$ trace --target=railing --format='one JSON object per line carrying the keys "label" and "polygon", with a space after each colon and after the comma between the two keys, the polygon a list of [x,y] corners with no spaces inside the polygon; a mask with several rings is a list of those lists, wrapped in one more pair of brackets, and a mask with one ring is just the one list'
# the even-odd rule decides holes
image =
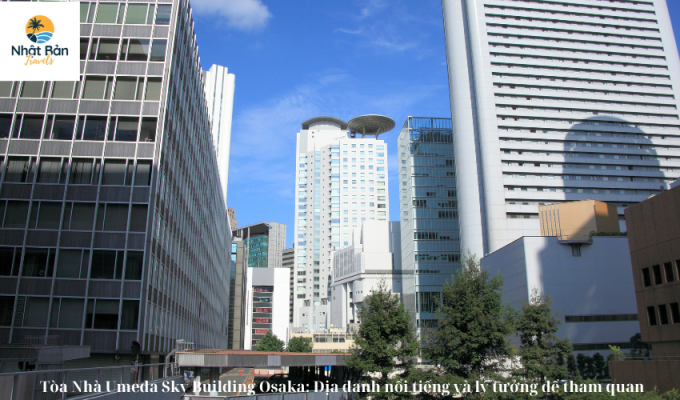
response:
{"label": "railing", "polygon": [[147,382],[151,383],[179,376],[179,370],[173,364],[140,364],[137,368],[133,365],[91,368],[43,370],[0,374],[0,398],[11,400],[35,400],[86,399],[92,397],[100,397],[104,394],[116,392],[125,385]]}

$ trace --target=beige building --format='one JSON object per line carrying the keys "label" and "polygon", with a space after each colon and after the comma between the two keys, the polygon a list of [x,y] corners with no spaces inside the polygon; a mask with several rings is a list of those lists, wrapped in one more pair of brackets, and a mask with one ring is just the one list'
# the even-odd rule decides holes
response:
{"label": "beige building", "polygon": [[617,210],[616,206],[596,200],[583,200],[563,203],[543,205],[538,206],[541,236],[556,236],[562,240],[580,240],[588,238],[591,232],[620,232]]}
{"label": "beige building", "polygon": [[662,393],[672,389],[680,389],[680,377],[677,373],[680,369],[680,277],[678,268],[680,267],[680,187],[675,187],[625,210],[634,281],[642,340],[652,344],[651,359],[610,362],[610,373],[617,383],[641,383],[650,390],[655,386]]}
{"label": "beige building", "polygon": [[354,343],[353,335],[348,333],[344,330],[340,329],[329,329],[328,332],[322,333],[293,333],[291,337],[298,337],[311,338],[313,345],[313,353],[349,352],[352,347],[353,347]]}

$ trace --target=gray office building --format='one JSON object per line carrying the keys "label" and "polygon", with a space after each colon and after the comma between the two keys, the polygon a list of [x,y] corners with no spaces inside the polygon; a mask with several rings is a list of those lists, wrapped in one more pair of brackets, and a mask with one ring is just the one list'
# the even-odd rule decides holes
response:
{"label": "gray office building", "polygon": [[436,302],[440,297],[441,287],[460,267],[460,252],[456,181],[451,119],[445,118],[428,118],[408,117],[399,135],[399,192],[401,223],[401,257],[403,302],[418,329],[436,326]]}
{"label": "gray office building", "polygon": [[195,34],[188,0],[153,2],[81,2],[81,82],[0,82],[0,343],[23,343],[36,336],[65,345],[90,345],[92,354],[129,354],[132,341],[139,341],[147,361],[173,350],[176,339],[184,339],[202,347],[226,348],[229,282],[228,269],[231,240],[205,101]]}

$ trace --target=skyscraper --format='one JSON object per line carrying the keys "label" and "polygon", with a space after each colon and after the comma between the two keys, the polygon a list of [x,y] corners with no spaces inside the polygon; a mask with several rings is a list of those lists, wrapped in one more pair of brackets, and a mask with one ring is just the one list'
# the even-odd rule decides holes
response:
{"label": "skyscraper", "polygon": [[143,354],[155,356],[168,353],[180,337],[204,347],[226,347],[229,282],[228,269],[230,236],[210,130],[191,11],[187,0],[169,3],[81,2],[81,82],[0,82],[0,143],[2,166],[0,201],[0,307],[9,318],[0,319],[0,343],[24,343],[30,335],[58,336],[61,344],[90,345],[92,354],[128,354],[132,341],[140,341]]}
{"label": "skyscraper", "polygon": [[224,200],[226,205],[227,199],[228,179],[229,171],[231,136],[234,92],[235,88],[235,74],[229,74],[227,68],[219,65],[212,65],[208,71],[202,71],[208,112],[211,122],[211,128],[213,143],[217,156],[220,179]]}
{"label": "skyscraper", "polygon": [[680,176],[678,101],[680,94],[680,62],[665,1],[613,1],[471,0],[442,0],[444,19],[460,215],[461,247],[481,256],[497,249],[518,237],[539,234],[537,205],[576,200],[597,199],[617,206],[621,219],[625,207],[643,200]]}
{"label": "skyscraper", "polygon": [[403,302],[418,330],[434,326],[437,318],[436,309],[442,286],[460,266],[460,250],[456,182],[452,141],[451,119],[408,117],[400,133],[398,141],[401,225],[402,271]]}
{"label": "skyscraper", "polygon": [[389,216],[386,145],[379,135],[392,129],[395,123],[385,116],[367,115],[355,118],[348,123],[333,117],[316,117],[302,123],[302,129],[297,135],[295,201],[296,221],[295,225],[296,277],[293,326],[307,331],[330,328],[330,308],[328,304],[333,253],[340,248],[349,245],[352,230],[358,228],[361,222],[387,220]]}

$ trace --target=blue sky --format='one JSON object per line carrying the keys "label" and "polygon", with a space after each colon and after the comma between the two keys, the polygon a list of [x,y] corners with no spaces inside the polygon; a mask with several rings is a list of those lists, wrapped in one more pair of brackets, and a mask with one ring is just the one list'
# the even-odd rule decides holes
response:
{"label": "blue sky", "polygon": [[[295,140],[302,121],[315,116],[327,115],[346,120],[365,114],[383,114],[396,121],[395,129],[383,137],[388,144],[391,221],[399,219],[396,142],[399,131],[407,116],[450,117],[441,0],[295,0],[193,0],[195,26],[202,66],[206,70],[213,64],[225,65],[236,76],[228,203],[234,209],[240,226],[263,221],[286,223],[288,227],[288,247],[293,243],[295,176]],[[669,0],[669,7],[678,42],[680,30],[680,1]]]}

